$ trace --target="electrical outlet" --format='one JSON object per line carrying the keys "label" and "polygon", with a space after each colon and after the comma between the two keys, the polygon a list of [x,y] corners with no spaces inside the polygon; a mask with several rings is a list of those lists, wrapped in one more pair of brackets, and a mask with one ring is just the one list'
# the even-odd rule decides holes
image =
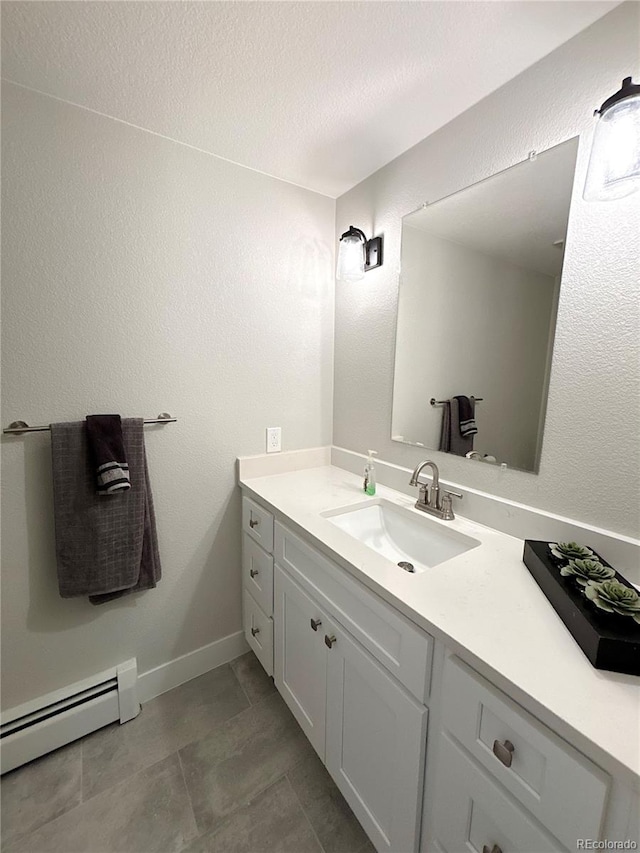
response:
{"label": "electrical outlet", "polygon": [[281,452],[281,427],[271,427],[266,429],[266,453]]}

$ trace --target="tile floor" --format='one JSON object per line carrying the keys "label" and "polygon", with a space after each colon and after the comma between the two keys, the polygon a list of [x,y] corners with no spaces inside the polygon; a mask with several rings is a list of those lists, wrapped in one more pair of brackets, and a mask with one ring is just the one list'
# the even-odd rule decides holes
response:
{"label": "tile floor", "polygon": [[138,718],[122,726],[115,724],[3,776],[0,786],[2,853],[236,853],[280,851],[291,853],[375,853],[373,847],[261,666],[251,652],[147,703]]}

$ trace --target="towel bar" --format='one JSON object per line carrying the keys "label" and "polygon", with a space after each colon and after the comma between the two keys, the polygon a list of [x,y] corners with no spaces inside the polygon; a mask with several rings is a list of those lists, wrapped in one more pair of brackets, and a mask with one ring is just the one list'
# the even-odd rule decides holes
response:
{"label": "towel bar", "polygon": [[[3,429],[3,434],[11,434],[20,435],[28,432],[47,431],[51,430],[49,425],[29,426],[25,421],[17,421],[10,423],[9,427]],[[162,413],[153,419],[144,419],[144,424],[172,423],[177,422],[177,418],[172,417],[169,413]]]}
{"label": "towel bar", "polygon": [[[430,404],[433,406],[439,405],[443,405],[449,402],[449,400],[436,400],[433,396],[430,400]],[[483,398],[479,397],[473,397],[474,402],[479,402],[483,400]]]}

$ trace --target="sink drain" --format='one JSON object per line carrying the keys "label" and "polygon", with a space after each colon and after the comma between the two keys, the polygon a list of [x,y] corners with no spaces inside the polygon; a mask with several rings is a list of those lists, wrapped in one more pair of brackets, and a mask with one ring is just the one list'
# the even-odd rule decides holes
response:
{"label": "sink drain", "polygon": [[397,565],[404,570],[410,573],[415,573],[415,568],[413,564],[409,562],[405,561],[400,561]]}

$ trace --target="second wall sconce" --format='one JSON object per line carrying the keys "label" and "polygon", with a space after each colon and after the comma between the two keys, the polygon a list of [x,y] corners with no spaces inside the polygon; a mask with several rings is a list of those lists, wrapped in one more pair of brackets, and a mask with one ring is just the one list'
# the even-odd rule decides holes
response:
{"label": "second wall sconce", "polygon": [[340,239],[336,276],[338,280],[346,282],[354,282],[362,279],[366,271],[381,266],[382,262],[383,245],[381,236],[367,240],[363,231],[350,225],[349,230],[343,233]]}
{"label": "second wall sconce", "polygon": [[634,84],[630,76],[623,80],[621,89],[608,98],[594,114],[599,118],[595,129],[583,198],[588,201],[603,201],[623,198],[640,189],[640,84]]}

